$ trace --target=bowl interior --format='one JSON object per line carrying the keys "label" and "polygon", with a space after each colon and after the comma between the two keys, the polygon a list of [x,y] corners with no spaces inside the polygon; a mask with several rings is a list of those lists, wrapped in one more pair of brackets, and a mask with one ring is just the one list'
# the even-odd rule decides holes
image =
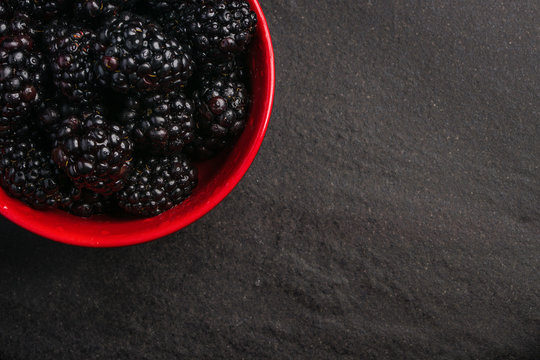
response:
{"label": "bowl interior", "polygon": [[0,188],[0,212],[7,218],[21,226],[42,236],[58,241],[83,246],[108,247],[130,245],[147,241],[161,237],[185,227],[205,214],[218,204],[234,187],[245,173],[256,155],[266,131],[272,107],[274,91],[274,60],[272,46],[267,24],[261,8],[256,0],[249,0],[258,17],[259,22],[256,37],[250,51],[250,64],[252,95],[252,102],[246,128],[236,145],[229,153],[223,154],[219,157],[199,164],[199,184],[190,198],[180,205],[156,217],[147,219],[119,218],[104,216],[96,216],[89,219],[80,218],[61,211],[37,211],[8,196]]}

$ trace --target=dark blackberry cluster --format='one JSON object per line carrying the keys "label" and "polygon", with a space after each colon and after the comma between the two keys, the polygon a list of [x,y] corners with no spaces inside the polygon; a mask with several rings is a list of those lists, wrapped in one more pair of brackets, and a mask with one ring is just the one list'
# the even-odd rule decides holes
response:
{"label": "dark blackberry cluster", "polygon": [[81,103],[87,103],[95,99],[97,95],[94,77],[94,67],[98,56],[101,50],[101,46],[94,32],[83,28],[72,27],[67,29],[60,29],[62,35],[52,40],[49,48],[51,69],[54,83],[58,90],[70,100]]}
{"label": "dark blackberry cluster", "polygon": [[141,150],[149,150],[152,154],[163,155],[180,153],[186,144],[190,143],[193,139],[194,135],[194,123],[193,119],[194,107],[192,101],[188,100],[184,94],[180,92],[171,92],[167,94],[153,94],[140,99],[134,98],[128,99],[127,105],[121,117],[122,121],[127,127],[130,132],[131,138],[139,145]]}
{"label": "dark blackberry cluster", "polygon": [[52,154],[53,159],[59,168],[63,169],[72,181],[80,188],[85,188],[100,194],[109,195],[120,190],[124,185],[124,181],[131,170],[131,164],[133,149],[133,144],[124,128],[113,123],[107,122],[99,108],[85,110],[76,115],[72,115],[63,120],[57,131],[56,140]]}
{"label": "dark blackberry cluster", "polygon": [[37,209],[55,208],[64,202],[64,195],[61,191],[60,176],[59,170],[52,161],[49,153],[36,142],[31,139],[21,139],[16,141],[11,141],[8,145],[4,145],[1,152],[2,156],[0,163],[0,183],[9,195],[22,201]]}
{"label": "dark blackberry cluster", "polygon": [[187,146],[186,152],[198,159],[204,159],[215,156],[219,152],[228,146],[233,144],[244,129],[246,122],[248,99],[248,93],[245,85],[243,82],[232,80],[227,76],[218,75],[209,79],[203,80],[199,90],[195,91],[194,98],[197,110],[196,119],[197,128],[195,141]]}
{"label": "dark blackberry cluster", "polygon": [[100,85],[109,86],[115,90],[124,93],[132,93],[153,91],[162,92],[185,85],[193,73],[193,64],[189,47],[163,33],[161,28],[148,19],[130,13],[124,12],[110,20],[101,30],[99,38],[105,49],[96,67],[96,74]]}
{"label": "dark blackberry cluster", "polygon": [[197,4],[189,6],[187,10],[183,11],[179,21],[184,23],[188,33],[191,37],[196,53],[197,60],[204,61],[230,58],[245,51],[247,47],[251,42],[254,36],[257,22],[257,17],[246,1],[226,0],[222,1],[204,1],[204,5]]}
{"label": "dark blackberry cluster", "polygon": [[145,217],[151,217],[170,209],[184,200],[190,195],[197,183],[197,171],[185,155],[181,154],[165,157],[152,157],[139,159],[132,174],[127,180],[126,187],[117,194],[118,204],[122,209],[128,213]]}
{"label": "dark blackberry cluster", "polygon": [[190,196],[198,181],[197,168],[191,161],[208,159],[234,144],[245,127],[249,103],[247,49],[255,33],[257,19],[246,1],[220,0],[0,0],[0,184],[7,194],[39,209],[60,209],[81,217],[122,212],[143,217],[155,216],[178,205]]}

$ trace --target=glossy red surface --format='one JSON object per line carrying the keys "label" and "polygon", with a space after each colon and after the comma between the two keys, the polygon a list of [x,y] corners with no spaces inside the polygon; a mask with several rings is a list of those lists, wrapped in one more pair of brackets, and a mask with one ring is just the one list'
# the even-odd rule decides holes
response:
{"label": "glossy red surface", "polygon": [[273,103],[275,86],[275,71],[273,50],[268,26],[258,0],[249,0],[259,19],[258,31],[250,52],[250,59],[253,102],[245,131],[234,148],[229,153],[217,158],[198,165],[200,173],[199,184],[191,197],[182,204],[156,217],[147,219],[118,218],[99,216],[88,219],[76,217],[61,211],[37,211],[16,200],[9,197],[0,188],[0,213],[15,223],[39,235],[58,241],[75,245],[95,247],[110,247],[131,245],[156,239],[176,231],[192,223],[207,213],[228,195],[247,171],[258,151],[267,129]]}

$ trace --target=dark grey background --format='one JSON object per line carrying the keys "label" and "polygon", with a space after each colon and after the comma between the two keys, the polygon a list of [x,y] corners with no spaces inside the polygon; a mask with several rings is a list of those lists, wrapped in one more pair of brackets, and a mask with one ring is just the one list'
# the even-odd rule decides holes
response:
{"label": "dark grey background", "polygon": [[54,243],[26,232],[6,220],[0,220],[0,359],[177,359],[181,358],[366,359],[534,359],[540,352],[540,113],[540,4],[537,0],[491,1],[262,0],[274,40],[277,62],[276,102],[268,134],[259,155],[241,183],[215,210],[188,228],[160,240],[140,246],[110,250],[77,248]]}

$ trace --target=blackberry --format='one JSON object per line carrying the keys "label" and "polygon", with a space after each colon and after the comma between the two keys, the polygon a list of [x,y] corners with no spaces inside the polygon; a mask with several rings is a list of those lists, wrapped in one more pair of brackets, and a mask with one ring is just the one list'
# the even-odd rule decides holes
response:
{"label": "blackberry", "polygon": [[136,0],[75,0],[75,14],[85,19],[93,21],[98,21],[108,17],[117,15],[121,11],[130,9],[135,4]]}
{"label": "blackberry", "polygon": [[165,95],[160,94],[156,94],[145,97],[141,100],[133,98],[129,99],[127,108],[121,117],[122,121],[126,123],[133,141],[143,149],[147,150],[154,154],[173,154],[181,152],[185,145],[193,140],[194,123],[193,118],[194,108],[193,104],[190,100],[186,99],[185,95],[179,92],[172,92]]}
{"label": "blackberry", "polygon": [[21,126],[25,119],[31,115],[31,111],[40,105],[43,94],[43,81],[46,68],[40,53],[32,50],[33,40],[26,35],[10,35],[2,37],[0,43],[0,134],[10,130]]}
{"label": "blackberry", "polygon": [[64,208],[71,213],[77,216],[84,217],[89,217],[94,215],[101,214],[105,213],[109,206],[110,198],[88,190],[82,189],[77,199],[73,201],[67,206]]}
{"label": "blackberry", "polygon": [[11,0],[11,5],[13,10],[22,12],[27,14],[35,18],[42,20],[50,19],[58,15],[63,10],[64,6],[67,1],[61,0]]}
{"label": "blackberry", "polygon": [[194,93],[194,98],[196,109],[196,113],[195,117],[197,130],[194,142],[186,147],[186,152],[196,158],[205,159],[214,156],[221,150],[229,145],[233,144],[244,129],[246,121],[246,110],[249,100],[245,83],[228,79],[227,77],[220,76],[210,80],[204,80],[200,89]]}
{"label": "blackberry", "polygon": [[70,30],[66,31],[63,36],[56,38],[50,46],[49,51],[51,55],[51,68],[54,84],[68,99],[77,102],[86,102],[94,100],[97,95],[95,87],[94,74],[93,68],[101,47],[97,41],[97,37],[92,31],[73,26]]}
{"label": "blackberry", "polygon": [[99,39],[106,48],[96,66],[96,73],[99,85],[108,86],[119,92],[125,93],[138,91],[142,92],[156,90],[163,91],[184,86],[194,70],[189,48],[164,34],[159,26],[142,17],[125,12],[110,20],[100,32]]}
{"label": "blackberry", "polygon": [[80,188],[85,188],[104,195],[109,195],[121,189],[124,185],[124,181],[131,169],[131,160],[133,145],[125,130],[117,125],[107,123],[99,109],[92,109],[81,110],[78,114],[69,116],[63,120],[56,134],[56,143],[53,150],[53,159],[60,168],[64,170],[71,180]]}
{"label": "blackberry", "polygon": [[119,207],[128,213],[140,216],[147,217],[155,216],[179,204],[191,195],[193,189],[197,183],[197,171],[185,155],[181,154],[165,157],[151,157],[147,159],[140,159],[136,162],[134,170],[127,180],[125,188],[116,195]]}
{"label": "blackberry", "polygon": [[253,39],[255,33],[257,22],[256,14],[251,10],[249,5],[246,1],[226,0],[220,1],[207,1],[204,5],[192,6],[188,10],[183,12],[181,17],[178,21],[186,24],[187,30],[191,37],[196,51],[197,59],[203,61],[208,60],[229,58],[237,54],[244,52]]}
{"label": "blackberry", "polygon": [[41,147],[31,139],[19,140],[4,145],[2,149],[2,156],[0,162],[0,184],[5,189],[9,196],[16,198],[38,209],[53,208],[57,207],[62,202],[64,197],[61,193],[60,172],[56,165],[52,162],[49,151]]}

